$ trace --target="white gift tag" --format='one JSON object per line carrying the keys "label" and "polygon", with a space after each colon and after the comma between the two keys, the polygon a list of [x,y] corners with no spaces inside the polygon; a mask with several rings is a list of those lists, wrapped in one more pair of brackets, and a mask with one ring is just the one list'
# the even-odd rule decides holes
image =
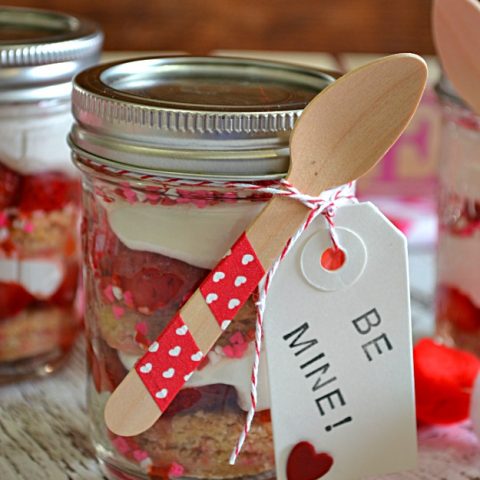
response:
{"label": "white gift tag", "polygon": [[[280,265],[269,290],[265,314],[265,337],[271,396],[271,405],[278,480],[346,480],[411,468],[415,465],[417,448],[413,385],[412,353],[406,239],[370,202],[339,207],[335,216],[336,233],[346,256],[344,264],[335,271],[324,270],[320,261],[322,253],[332,245],[325,220],[321,215],[309,227]],[[301,442],[309,442],[318,454],[308,445]]]}

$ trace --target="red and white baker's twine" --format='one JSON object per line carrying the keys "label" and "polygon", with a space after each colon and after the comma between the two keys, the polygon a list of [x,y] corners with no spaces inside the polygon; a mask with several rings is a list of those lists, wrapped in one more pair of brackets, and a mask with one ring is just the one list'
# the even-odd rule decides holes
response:
{"label": "red and white baker's twine", "polygon": [[259,286],[258,299],[256,303],[257,313],[255,337],[255,345],[254,359],[251,376],[251,386],[250,393],[251,403],[243,429],[229,460],[230,464],[234,465],[250,430],[257,404],[257,391],[258,375],[263,336],[263,321],[267,295],[273,278],[280,264],[298,239],[316,217],[322,214],[327,222],[332,243],[335,249],[341,248],[334,228],[334,217],[337,207],[343,204],[356,202],[351,183],[334,190],[329,190],[318,197],[314,197],[303,194],[286,180],[280,180],[280,185],[284,188],[267,187],[261,188],[261,192],[270,193],[274,195],[287,196],[300,202],[312,210],[303,224],[289,240],[280,255],[269,270]]}
{"label": "red and white baker's twine", "polygon": [[257,312],[254,348],[254,360],[252,368],[250,393],[251,403],[242,432],[230,457],[229,463],[234,465],[250,430],[257,404],[257,390],[260,355],[262,346],[264,313],[267,295],[273,278],[280,264],[298,239],[316,217],[322,213],[327,223],[332,244],[335,250],[340,248],[334,225],[334,218],[336,210],[340,205],[357,202],[356,197],[353,193],[353,184],[350,183],[341,187],[323,192],[320,196],[316,197],[304,194],[286,180],[272,181],[268,185],[233,182],[202,180],[189,180],[174,178],[166,178],[155,175],[135,173],[127,170],[121,170],[89,161],[88,164],[103,172],[127,177],[136,181],[152,181],[171,186],[232,188],[236,189],[254,191],[271,195],[287,197],[300,202],[311,210],[304,223],[288,241],[281,253],[258,286],[258,299],[256,303]]}

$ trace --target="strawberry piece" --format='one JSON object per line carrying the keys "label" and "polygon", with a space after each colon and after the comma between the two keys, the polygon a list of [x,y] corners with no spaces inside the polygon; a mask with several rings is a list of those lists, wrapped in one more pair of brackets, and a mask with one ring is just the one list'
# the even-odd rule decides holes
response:
{"label": "strawberry piece", "polygon": [[148,473],[150,480],[170,480],[170,479],[183,477],[185,471],[184,467],[180,464],[174,462],[168,466],[156,465],[151,465],[148,470]]}
{"label": "strawberry piece", "polygon": [[48,212],[61,209],[66,205],[71,202],[77,203],[79,199],[79,181],[69,177],[62,173],[56,172],[48,172],[37,175],[30,175],[25,177],[22,188],[20,204],[19,206],[22,211],[27,213],[38,210]]}
{"label": "strawberry piece", "polygon": [[201,392],[196,388],[187,388],[180,391],[170,405],[163,415],[165,419],[166,418],[171,417],[179,413],[192,408],[201,400],[202,396]]}
{"label": "strawberry piece", "polygon": [[50,303],[63,307],[70,307],[73,303],[75,299],[79,280],[79,265],[75,262],[69,262],[65,267],[65,276],[62,283],[58,289],[49,300]]}
{"label": "strawberry piece", "polygon": [[127,374],[128,372],[123,364],[119,359],[117,351],[111,348],[105,343],[102,347],[102,352],[104,364],[104,368],[105,376],[103,384],[105,389],[110,392],[113,392],[115,389],[121,382]]}
{"label": "strawberry piece", "polygon": [[269,409],[261,411],[257,412],[256,411],[255,417],[259,422],[264,423],[271,423],[271,412]]}
{"label": "strawberry piece", "polygon": [[[132,250],[123,245],[118,239],[112,241],[113,234],[109,233],[100,239],[104,249],[97,259],[102,277],[101,281],[102,285],[114,284],[130,295],[136,309],[145,314],[150,314],[161,309],[162,314],[170,318],[197,287],[203,279],[208,274],[208,270],[198,268],[181,261],[155,253]],[[131,304],[126,306],[131,308]]]}
{"label": "strawberry piece", "polygon": [[108,346],[104,341],[97,339],[98,351],[99,352],[97,356],[90,342],[87,343],[87,355],[88,365],[90,369],[97,392],[107,391],[112,392],[128,373],[118,356],[117,351]]}
{"label": "strawberry piece", "polygon": [[150,480],[170,480],[171,477],[169,476],[170,466],[151,465],[149,468],[148,473]]}
{"label": "strawberry piece", "polygon": [[230,385],[218,384],[207,385],[207,386],[191,388],[185,388],[180,391],[164,413],[162,417],[166,418],[171,417],[181,412],[185,412],[192,409],[213,410],[221,410],[229,408],[236,407],[237,403],[237,396],[236,389]]}
{"label": "strawberry piece", "polygon": [[4,165],[0,163],[0,209],[3,209],[12,205],[16,203],[20,189],[22,179],[20,175],[15,172]]}
{"label": "strawberry piece", "polygon": [[465,294],[457,289],[445,286],[441,286],[437,292],[437,310],[439,319],[443,321],[448,321],[455,325],[459,329],[469,332],[477,331],[480,327],[480,312]]}
{"label": "strawberry piece", "polygon": [[17,284],[0,282],[0,320],[15,316],[17,314],[27,307],[34,299],[23,287]]}
{"label": "strawberry piece", "polygon": [[157,268],[153,267],[142,268],[142,269],[130,278],[126,279],[122,282],[124,290],[131,291],[134,303],[139,308],[147,308],[150,312],[163,307],[173,300],[177,295],[184,283],[175,273],[163,272]]}

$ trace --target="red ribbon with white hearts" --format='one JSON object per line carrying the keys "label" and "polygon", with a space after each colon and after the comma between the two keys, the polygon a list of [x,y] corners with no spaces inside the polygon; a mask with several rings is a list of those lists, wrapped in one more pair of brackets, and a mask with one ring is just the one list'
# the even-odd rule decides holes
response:
{"label": "red ribbon with white hearts", "polygon": [[[161,411],[165,411],[168,406],[184,383],[195,370],[202,359],[203,355],[194,338],[178,312],[174,318],[161,333],[157,339],[149,348],[148,352],[136,363],[135,368],[140,377],[157,404]],[[231,250],[210,273],[201,284],[199,289],[205,301],[222,331],[226,329],[240,308],[248,299],[265,274],[264,270],[245,234],[243,234],[234,245]]]}

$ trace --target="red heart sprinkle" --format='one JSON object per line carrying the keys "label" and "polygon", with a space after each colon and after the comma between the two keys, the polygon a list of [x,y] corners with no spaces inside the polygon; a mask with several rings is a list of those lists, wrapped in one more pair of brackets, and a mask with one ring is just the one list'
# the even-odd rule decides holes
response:
{"label": "red heart sprinkle", "polygon": [[334,461],[331,455],[324,452],[320,453],[316,453],[315,449],[311,443],[307,442],[300,442],[294,446],[289,455],[287,463],[287,480],[315,480],[324,476],[331,468]]}

